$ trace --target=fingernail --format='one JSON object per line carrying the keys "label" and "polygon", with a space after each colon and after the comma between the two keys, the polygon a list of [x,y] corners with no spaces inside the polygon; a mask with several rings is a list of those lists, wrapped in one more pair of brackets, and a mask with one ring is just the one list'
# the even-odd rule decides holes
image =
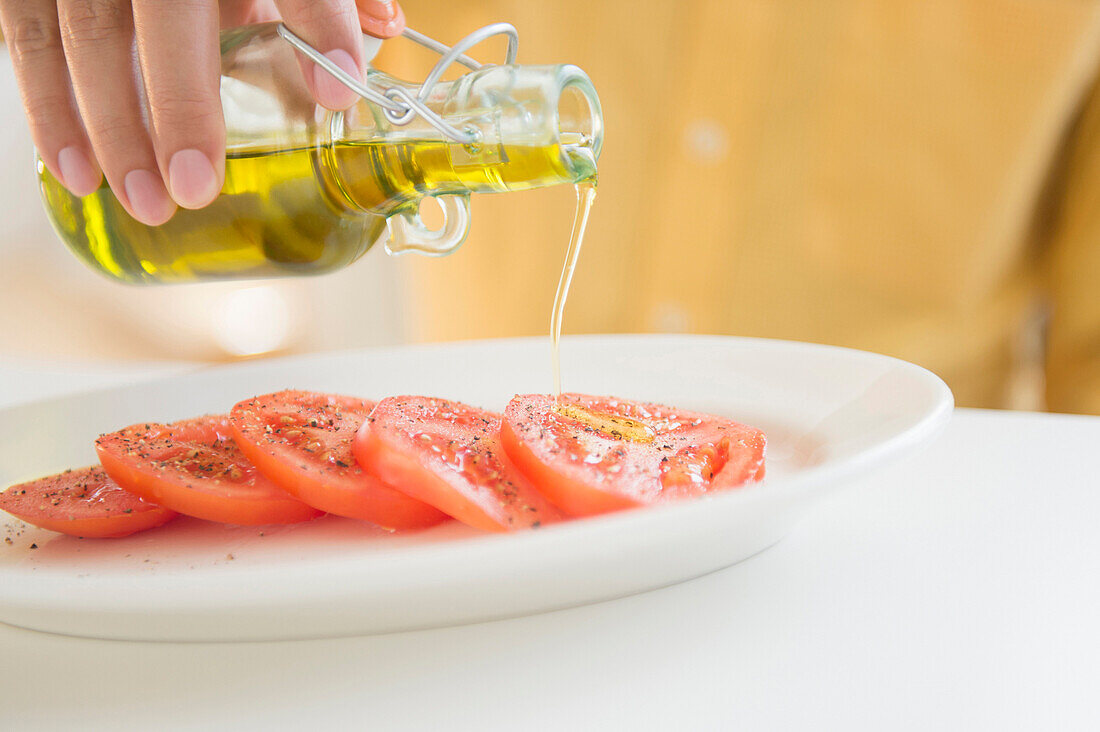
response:
{"label": "fingernail", "polygon": [[[315,64],[314,71],[314,88],[318,103],[327,108],[337,110],[345,109],[353,104],[359,96],[326,70]],[[361,79],[359,70],[350,54],[342,49],[336,49],[324,54],[327,58],[357,80]]]}
{"label": "fingernail", "polygon": [[58,166],[63,184],[73,193],[78,196],[84,196],[93,192],[99,187],[102,177],[101,172],[91,162],[82,150],[72,145],[61,150],[58,154]]}
{"label": "fingernail", "polygon": [[401,6],[387,0],[377,0],[364,7],[357,2],[357,6],[361,27],[366,33],[379,38],[389,38],[400,34],[404,27],[405,19]]}
{"label": "fingernail", "polygon": [[215,169],[205,154],[196,149],[186,149],[177,152],[171,157],[168,168],[169,188],[172,197],[180,206],[191,209],[201,208],[214,200],[218,194],[219,190]]}
{"label": "fingernail", "polygon": [[137,220],[148,225],[159,225],[169,220],[177,207],[169,196],[159,176],[147,170],[131,170],[124,178],[123,187],[133,215]]}
{"label": "fingernail", "polygon": [[357,3],[357,9],[361,17],[365,16],[384,21],[387,21],[395,17],[395,6],[392,0],[373,0],[373,2],[368,2],[365,7]]}

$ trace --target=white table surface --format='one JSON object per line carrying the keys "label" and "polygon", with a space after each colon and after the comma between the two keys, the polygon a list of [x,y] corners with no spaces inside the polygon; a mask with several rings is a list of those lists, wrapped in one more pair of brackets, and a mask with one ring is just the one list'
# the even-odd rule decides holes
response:
{"label": "white table surface", "polygon": [[[674,587],[592,606],[478,625],[350,639],[250,644],[156,644],[100,641],[53,636],[0,625],[0,729],[249,729],[254,728],[463,729],[1100,730],[1100,418],[959,410],[944,435],[921,455],[889,467],[818,503],[784,542],[736,566]],[[0,362],[0,405],[171,372],[172,365],[114,367]]]}

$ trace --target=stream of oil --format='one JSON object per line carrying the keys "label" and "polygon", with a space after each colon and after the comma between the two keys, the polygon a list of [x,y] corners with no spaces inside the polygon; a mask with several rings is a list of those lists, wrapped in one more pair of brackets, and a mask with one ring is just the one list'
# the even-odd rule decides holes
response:
{"label": "stream of oil", "polygon": [[561,276],[557,287],[550,325],[551,334],[555,405],[559,405],[561,393],[560,354],[560,342],[563,314],[574,272],[581,250],[591,208],[596,195],[596,180],[593,178],[576,184],[577,204],[570,241],[568,246]]}
{"label": "stream of oil", "polygon": [[596,181],[594,177],[576,184],[577,204],[570,241],[556,292],[551,321],[552,360],[554,383],[554,399],[553,412],[561,416],[581,423],[614,439],[645,443],[653,442],[656,432],[652,427],[644,422],[621,415],[593,410],[577,404],[561,402],[560,338],[564,310],[573,276],[582,246],[590,212],[596,195]]}

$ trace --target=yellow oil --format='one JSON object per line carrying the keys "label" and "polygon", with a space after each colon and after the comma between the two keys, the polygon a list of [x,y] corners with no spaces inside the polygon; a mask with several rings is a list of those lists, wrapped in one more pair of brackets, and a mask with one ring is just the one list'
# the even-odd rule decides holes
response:
{"label": "yellow oil", "polygon": [[579,405],[557,402],[553,408],[555,413],[582,423],[598,431],[615,439],[643,443],[652,443],[656,436],[656,430],[651,426],[641,421],[619,415],[596,411]]}
{"label": "yellow oil", "polygon": [[437,140],[343,142],[306,149],[231,151],[226,160],[225,184],[217,200],[199,211],[179,209],[169,222],[154,228],[132,220],[106,185],[82,199],[71,194],[39,163],[40,184],[47,210],[62,240],[90,267],[112,278],[134,283],[170,282],[318,274],[336,270],[362,256],[385,232],[385,217],[406,210],[414,210],[422,196],[452,193],[512,191],[586,179],[595,175],[595,159],[586,140],[579,138],[556,145],[496,145],[483,149]]}
{"label": "yellow oil", "polygon": [[551,316],[550,328],[555,402],[555,408],[561,407],[560,400],[561,393],[560,340],[564,310],[573,276],[582,246],[591,208],[596,196],[597,180],[594,175],[590,178],[576,184],[577,202],[571,234],[562,271],[557,288]]}

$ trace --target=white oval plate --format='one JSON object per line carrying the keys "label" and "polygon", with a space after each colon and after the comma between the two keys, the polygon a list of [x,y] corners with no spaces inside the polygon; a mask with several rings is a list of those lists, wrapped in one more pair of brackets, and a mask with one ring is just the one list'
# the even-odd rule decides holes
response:
{"label": "white oval plate", "polygon": [[[727,416],[765,430],[769,440],[766,478],[761,484],[702,500],[577,521],[512,535],[486,535],[453,523],[418,533],[388,534],[358,521],[329,517],[293,527],[229,527],[183,518],[159,529],[116,540],[80,540],[29,527],[6,515],[0,554],[0,621],[28,628],[90,637],[153,640],[263,640],[349,635],[472,622],[550,610],[622,596],[686,580],[738,562],[780,540],[807,504],[830,488],[926,442],[949,420],[953,401],[949,390],[936,376],[914,365],[878,355],[809,344],[706,336],[590,336],[563,341],[563,376],[567,390],[656,401]],[[547,339],[524,339],[333,353],[210,368],[177,377],[0,410],[0,484],[4,485],[95,462],[92,441],[98,434],[140,421],[169,421],[226,409],[244,397],[286,388],[332,391],[374,398],[401,393],[443,396],[501,410],[513,394],[544,391],[550,381]]]}

